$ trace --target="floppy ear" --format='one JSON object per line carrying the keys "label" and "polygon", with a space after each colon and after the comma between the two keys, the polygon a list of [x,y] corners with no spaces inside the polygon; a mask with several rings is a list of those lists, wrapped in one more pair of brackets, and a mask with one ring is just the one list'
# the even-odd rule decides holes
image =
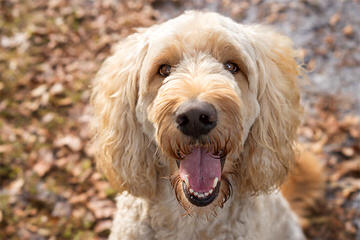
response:
{"label": "floppy ear", "polygon": [[144,33],[136,33],[119,43],[115,50],[115,53],[104,62],[93,83],[93,89],[91,100],[94,112],[93,127],[95,131],[94,142],[94,146],[96,150],[96,157],[97,165],[103,172],[109,180],[113,187],[121,192],[125,190],[135,195],[146,196],[151,196],[156,190],[156,169],[152,159],[154,154],[150,149],[149,139],[142,132],[142,128],[137,120],[135,111],[138,95],[138,86],[142,63],[147,51],[146,37]]}
{"label": "floppy ear", "polygon": [[260,107],[260,113],[253,125],[244,146],[244,150],[241,163],[245,165],[240,168],[247,180],[242,179],[242,184],[250,184],[253,192],[265,192],[270,191],[282,183],[294,161],[294,143],[297,128],[300,124],[300,120],[303,110],[300,104],[299,90],[297,84],[298,77],[301,73],[301,69],[295,59],[295,52],[292,46],[292,41],[288,38],[277,33],[265,27],[257,26],[253,26],[255,31],[252,37],[254,50],[256,55],[258,79],[258,100]]}

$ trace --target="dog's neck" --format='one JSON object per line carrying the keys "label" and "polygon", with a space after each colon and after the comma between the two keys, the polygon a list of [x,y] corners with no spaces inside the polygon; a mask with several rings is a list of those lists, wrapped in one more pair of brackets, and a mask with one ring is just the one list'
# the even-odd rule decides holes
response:
{"label": "dog's neck", "polygon": [[[177,201],[173,190],[170,183],[166,179],[162,179],[159,183],[159,191],[156,198],[146,202],[147,210],[152,229],[160,236],[168,236],[176,237],[171,239],[210,239],[211,232],[223,231],[225,235],[233,231],[232,228],[237,228],[237,231],[242,233],[247,236],[249,229],[255,231],[257,229],[250,229],[257,224],[263,224],[257,216],[257,214],[265,214],[264,208],[269,204],[270,211],[279,197],[279,193],[274,193],[269,195],[251,196],[240,196],[235,194],[224,204],[223,208],[216,208],[214,212],[204,215],[188,214]],[[235,226],[224,225],[224,222],[233,222]],[[182,232],[181,236],[176,236],[177,232]],[[244,221],[247,219],[252,221]],[[158,239],[164,239],[160,237]]]}
{"label": "dog's neck", "polygon": [[[294,222],[296,222],[296,216],[289,209],[289,205],[279,192],[254,196],[239,196],[239,194],[235,194],[224,204],[223,208],[217,208],[214,213],[207,216],[188,215],[187,213],[177,201],[173,190],[170,183],[167,179],[162,179],[159,183],[158,188],[159,190],[154,198],[148,199],[132,195],[127,192],[123,192],[118,198],[117,212],[114,223],[114,229],[121,229],[128,226],[124,224],[124,216],[128,216],[131,220],[133,217],[137,224],[154,235],[150,239],[171,239],[175,240],[186,239],[214,239],[214,235],[219,239],[289,239],[288,236],[295,236],[291,239],[303,239],[301,231]],[[274,238],[268,233],[277,233]],[[115,236],[117,231],[112,231]],[[262,238],[265,236],[269,236],[269,238]],[[284,225],[289,227],[282,228]]]}

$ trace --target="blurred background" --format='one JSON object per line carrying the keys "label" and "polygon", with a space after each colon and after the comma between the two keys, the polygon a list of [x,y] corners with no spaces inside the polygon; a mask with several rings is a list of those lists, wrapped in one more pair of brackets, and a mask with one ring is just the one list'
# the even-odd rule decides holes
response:
{"label": "blurred background", "polygon": [[303,79],[301,83],[303,91],[302,100],[306,110],[303,126],[299,129],[300,141],[324,163],[327,177],[325,198],[309,217],[311,225],[305,230],[310,240],[360,240],[360,35],[360,2],[356,0],[262,0],[231,1],[227,0],[168,0],[105,1],[97,0],[0,0],[0,239],[106,239],[115,209],[114,199],[116,193],[95,169],[93,154],[89,141],[91,136],[87,125],[91,116],[89,109],[90,82],[103,61],[111,52],[111,48],[117,41],[133,32],[135,27],[144,27],[161,22],[178,15],[187,9],[204,9],[222,13],[241,23],[261,23],[271,25],[279,31],[290,36],[304,59],[304,67],[308,70],[309,80]]}

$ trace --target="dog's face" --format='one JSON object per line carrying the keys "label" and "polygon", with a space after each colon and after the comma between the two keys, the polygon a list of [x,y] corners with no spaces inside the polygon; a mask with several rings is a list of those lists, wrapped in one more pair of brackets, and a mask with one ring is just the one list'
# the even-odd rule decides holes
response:
{"label": "dog's face", "polygon": [[[249,71],[240,46],[233,37],[237,34],[237,29],[221,26],[216,18],[198,18],[189,15],[187,19],[179,18],[161,26],[155,30],[154,38],[150,38],[148,51],[144,61],[144,76],[139,85],[139,103],[137,109],[137,117],[149,122],[148,133],[150,137],[155,134],[156,144],[168,158],[174,187],[177,196],[183,206],[188,206],[187,202],[199,207],[206,206],[217,199],[221,202],[228,198],[230,191],[228,175],[232,172],[233,158],[240,154],[250,128],[259,113],[259,105],[254,84],[250,86],[248,76]],[[194,25],[194,21],[199,21]]]}
{"label": "dog's face", "polygon": [[[259,34],[267,29],[240,25],[229,19],[213,13],[201,13],[191,12],[157,26],[152,27],[134,35],[119,47],[114,56],[108,60],[98,74],[93,97],[95,112],[99,114],[97,121],[99,126],[97,139],[103,151],[98,161],[111,181],[125,185],[125,189],[137,193],[146,191],[141,188],[129,185],[147,183],[149,188],[156,182],[156,149],[160,149],[163,163],[167,165],[176,196],[179,201],[186,210],[196,211],[221,206],[229,198],[233,184],[237,193],[252,193],[268,191],[282,182],[292,161],[292,142],[299,119],[300,108],[296,82],[298,71],[288,39],[274,33]],[[137,164],[146,164],[150,169],[142,170]],[[116,69],[116,61],[123,61],[119,66],[123,69]],[[145,147],[147,143],[148,150],[131,149]]]}

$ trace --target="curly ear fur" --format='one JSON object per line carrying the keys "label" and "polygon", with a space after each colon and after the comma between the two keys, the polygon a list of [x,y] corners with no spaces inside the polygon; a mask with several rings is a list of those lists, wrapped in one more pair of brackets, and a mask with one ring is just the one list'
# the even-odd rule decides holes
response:
{"label": "curly ear fur", "polygon": [[244,147],[244,151],[238,167],[240,172],[237,176],[242,176],[239,183],[242,189],[249,190],[249,186],[253,192],[265,192],[270,191],[277,187],[283,182],[289,171],[294,161],[294,143],[297,127],[299,126],[301,117],[303,110],[300,104],[299,90],[297,84],[298,77],[302,71],[295,59],[295,52],[293,49],[291,40],[265,27],[257,26],[252,26],[255,34],[252,36],[257,61],[258,81],[258,100],[260,107],[260,114],[251,129]]}
{"label": "curly ear fur", "polygon": [[129,191],[132,195],[151,196],[156,190],[156,171],[154,161],[154,152],[149,140],[143,133],[140,125],[136,118],[135,110],[138,96],[138,82],[142,63],[147,51],[147,45],[144,33],[136,33],[121,42],[117,47],[114,54],[106,60],[95,78],[91,100],[94,111],[93,127],[95,131],[94,143],[96,151],[96,159],[98,167],[102,170],[114,188],[121,192],[125,190]]}

